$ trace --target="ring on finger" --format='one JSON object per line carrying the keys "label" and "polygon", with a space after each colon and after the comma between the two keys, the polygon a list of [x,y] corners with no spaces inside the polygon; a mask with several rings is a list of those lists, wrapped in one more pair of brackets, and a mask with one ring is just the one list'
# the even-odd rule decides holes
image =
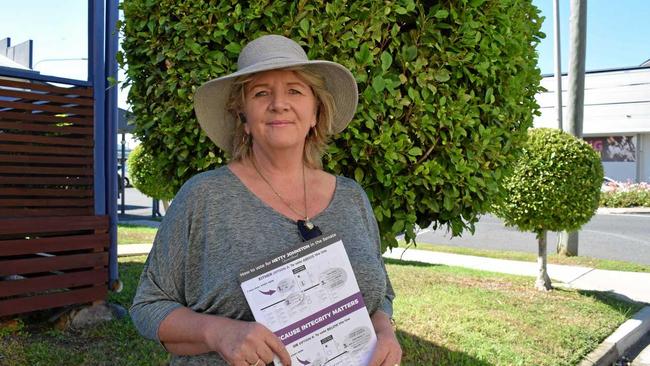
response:
{"label": "ring on finger", "polygon": [[251,363],[250,366],[258,366],[261,360],[261,359],[258,358],[256,362],[255,363]]}

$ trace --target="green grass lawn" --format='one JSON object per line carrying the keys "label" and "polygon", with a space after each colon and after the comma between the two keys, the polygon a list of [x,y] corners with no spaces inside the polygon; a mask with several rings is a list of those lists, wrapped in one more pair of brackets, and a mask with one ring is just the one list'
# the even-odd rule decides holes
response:
{"label": "green grass lawn", "polygon": [[[638,272],[650,272],[650,266],[646,265],[627,262],[611,260],[607,260],[581,256],[571,257],[554,254],[547,256],[547,262],[553,264],[582,266],[606,270],[612,270]],[[537,254],[512,251],[503,251],[469,248],[423,243],[418,243],[417,246],[411,248],[426,250],[449,253],[503,259],[526,261],[533,262],[537,262]],[[403,247],[404,243],[400,241],[400,246]]]}
{"label": "green grass lawn", "polygon": [[127,244],[149,244],[153,243],[157,230],[156,228],[145,226],[125,224],[118,224],[118,245]]}
{"label": "green grass lawn", "polygon": [[[617,327],[641,307],[595,293],[563,290],[541,293],[533,289],[531,278],[505,275],[443,266],[427,265],[389,260],[387,265],[397,296],[394,304],[398,335],[404,350],[403,365],[555,365],[575,365]],[[123,319],[78,332],[56,330],[50,325],[27,318],[5,322],[0,331],[0,364],[9,366],[22,365],[164,365],[168,356],[153,342],[145,340],[138,335],[129,319]],[[111,294],[110,301],[129,307],[145,257],[120,258],[120,275],[125,288],[121,294]]]}
{"label": "green grass lawn", "polygon": [[390,260],[388,266],[393,284],[398,295],[395,301],[395,313],[401,342],[405,351],[404,365],[575,365],[633,313],[639,310],[642,306],[628,304],[594,292],[560,290],[544,293],[534,290],[531,278],[499,274],[451,267],[402,262]]}

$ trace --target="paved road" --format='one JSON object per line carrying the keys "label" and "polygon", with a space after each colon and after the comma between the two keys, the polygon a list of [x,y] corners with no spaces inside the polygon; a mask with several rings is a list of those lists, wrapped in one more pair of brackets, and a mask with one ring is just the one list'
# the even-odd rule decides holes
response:
{"label": "paved road", "polygon": [[[597,215],[587,224],[583,228],[580,234],[579,249],[579,255],[599,258],[620,260],[650,265],[650,215]],[[451,239],[444,229],[434,231],[426,230],[418,236],[418,242],[449,245],[463,247],[500,250],[508,250],[537,253],[537,242],[534,234],[520,232],[514,228],[506,228],[499,219],[490,215],[482,217],[476,227],[475,235],[465,234],[461,237]],[[127,188],[125,196],[126,206],[126,215],[119,215],[121,219],[147,218],[151,217],[152,200],[133,188]],[[555,253],[557,237],[555,233],[549,233],[548,240],[548,253]],[[118,198],[118,213],[121,213],[119,203],[121,202]],[[161,203],[160,210],[164,215],[164,209]]]}
{"label": "paved road", "polygon": [[[650,215],[599,215],[594,216],[591,221],[582,228],[579,235],[579,255],[603,259],[611,259],[650,265]],[[502,221],[490,214],[482,217],[476,226],[475,234],[466,233],[459,237],[451,238],[444,228],[434,231],[425,228],[418,237],[418,242],[473,248],[499,250],[507,250],[537,253],[537,241],[534,234],[520,232],[515,228],[508,228],[503,225]],[[557,237],[556,233],[548,233],[548,254],[555,253],[556,249]]]}
{"label": "paved road", "polygon": [[[125,213],[123,216],[121,208],[121,198],[118,198],[117,203],[118,216],[122,219],[132,219],[139,218],[146,219],[152,217],[152,204],[153,200],[149,197],[146,196],[134,188],[125,188]],[[159,209],[164,216],[164,208],[161,202]]]}

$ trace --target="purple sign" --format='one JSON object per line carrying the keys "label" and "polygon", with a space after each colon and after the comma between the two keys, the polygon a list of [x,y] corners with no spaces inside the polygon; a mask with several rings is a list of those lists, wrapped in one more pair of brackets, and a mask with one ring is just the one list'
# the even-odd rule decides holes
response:
{"label": "purple sign", "polygon": [[285,346],[287,345],[320,329],[360,309],[365,310],[365,305],[361,293],[358,292],[326,308],[273,333],[278,336]]}

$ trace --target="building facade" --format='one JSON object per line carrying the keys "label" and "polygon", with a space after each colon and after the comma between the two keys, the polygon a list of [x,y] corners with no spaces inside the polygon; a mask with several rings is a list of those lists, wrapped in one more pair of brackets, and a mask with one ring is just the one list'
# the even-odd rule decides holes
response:
{"label": "building facade", "polygon": [[[606,176],[624,182],[650,182],[650,67],[643,67],[586,72],[585,79],[583,138],[600,152]],[[558,127],[556,100],[556,83],[553,75],[546,75],[540,84],[547,90],[535,96],[540,106],[541,115],[534,118],[534,127]],[[567,124],[568,79],[567,75],[562,75],[563,120]]]}

